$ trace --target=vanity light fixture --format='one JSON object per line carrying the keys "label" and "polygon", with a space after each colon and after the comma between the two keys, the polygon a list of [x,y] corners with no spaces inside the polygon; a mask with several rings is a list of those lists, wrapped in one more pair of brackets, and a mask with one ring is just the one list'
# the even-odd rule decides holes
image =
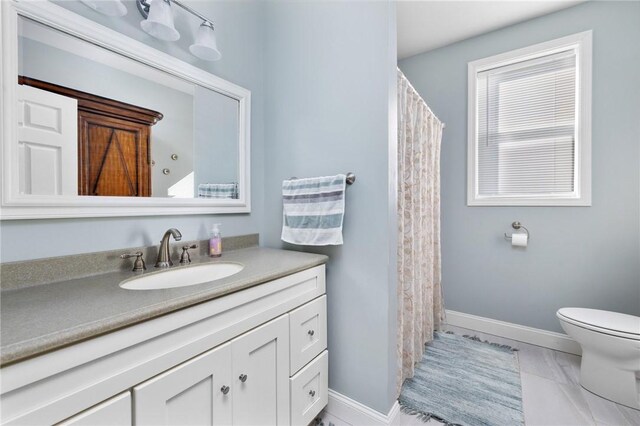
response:
{"label": "vanity light fixture", "polygon": [[147,33],[156,38],[167,41],[177,41],[180,37],[180,33],[175,29],[170,0],[159,0],[151,2],[148,15],[140,24],[142,29]]}
{"label": "vanity light fixture", "polygon": [[212,21],[195,10],[178,0],[136,0],[137,7],[140,12],[146,19],[141,22],[142,29],[149,34],[159,39],[169,41],[177,41],[180,37],[180,33],[175,29],[171,5],[177,5],[184,10],[202,20],[201,24],[197,31],[195,41],[189,48],[190,52],[195,56],[203,60],[212,61],[219,60],[222,56],[217,46],[217,42]]}
{"label": "vanity light fixture", "polygon": [[83,4],[96,11],[102,14],[109,16],[119,17],[123,16],[127,14],[127,9],[121,0],[81,0]]}
{"label": "vanity light fixture", "polygon": [[209,61],[215,61],[221,59],[221,54],[217,47],[216,36],[214,32],[214,28],[212,23],[208,21],[204,21],[200,26],[197,32],[195,43],[188,47],[193,55],[201,59]]}

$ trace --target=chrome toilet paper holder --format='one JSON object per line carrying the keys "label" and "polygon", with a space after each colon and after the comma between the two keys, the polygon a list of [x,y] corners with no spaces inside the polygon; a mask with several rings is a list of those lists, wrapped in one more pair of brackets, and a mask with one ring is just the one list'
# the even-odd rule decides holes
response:
{"label": "chrome toilet paper holder", "polygon": [[[514,230],[518,230],[522,228],[526,232],[527,238],[529,241],[530,239],[530,234],[527,228],[524,226],[518,221],[514,221],[511,225]],[[512,235],[508,235],[507,233],[504,233],[504,238],[509,241],[512,239]]]}

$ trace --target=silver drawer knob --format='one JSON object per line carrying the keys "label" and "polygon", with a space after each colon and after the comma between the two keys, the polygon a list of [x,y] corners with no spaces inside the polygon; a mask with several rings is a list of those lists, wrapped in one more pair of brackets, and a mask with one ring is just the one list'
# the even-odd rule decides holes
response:
{"label": "silver drawer knob", "polygon": [[246,374],[242,374],[239,376],[239,380],[244,383],[247,379],[247,375]]}
{"label": "silver drawer knob", "polygon": [[309,336],[313,336],[315,333],[316,332],[312,329],[310,329],[309,331],[308,329],[308,334]]}
{"label": "silver drawer knob", "polygon": [[314,390],[310,390],[309,393],[310,396],[313,397],[315,396],[316,392]]}
{"label": "silver drawer knob", "polygon": [[221,389],[220,389],[223,394],[226,395],[229,393],[230,389],[230,387],[225,385],[226,386],[222,386]]}

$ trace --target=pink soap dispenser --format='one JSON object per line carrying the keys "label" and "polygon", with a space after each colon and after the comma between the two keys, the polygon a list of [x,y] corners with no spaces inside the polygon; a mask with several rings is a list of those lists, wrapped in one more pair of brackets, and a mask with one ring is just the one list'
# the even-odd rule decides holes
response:
{"label": "pink soap dispenser", "polygon": [[220,257],[222,254],[222,239],[219,227],[220,227],[220,224],[214,224],[212,228],[211,235],[209,242],[209,257]]}

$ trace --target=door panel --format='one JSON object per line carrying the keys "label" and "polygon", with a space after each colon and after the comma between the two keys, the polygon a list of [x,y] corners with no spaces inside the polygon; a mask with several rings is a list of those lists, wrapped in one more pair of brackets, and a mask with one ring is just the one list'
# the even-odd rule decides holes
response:
{"label": "door panel", "polygon": [[234,394],[233,415],[234,425],[289,425],[289,387],[288,383],[289,371],[289,344],[288,315],[284,315],[247,333],[232,341],[233,363],[233,377],[236,390]]}
{"label": "door panel", "polygon": [[79,123],[80,133],[80,185],[79,190],[81,195],[108,196],[151,196],[150,182],[151,178],[149,160],[149,130],[148,126],[123,120],[80,111]]}
{"label": "door panel", "polygon": [[18,85],[18,144],[19,166],[18,190],[20,194],[45,195],[77,195],[77,151],[78,147],[77,128],[77,100],[25,85]]}
{"label": "door panel", "polygon": [[166,405],[167,423],[173,425],[209,425],[213,424],[213,410],[209,409],[213,400],[213,377],[209,376],[201,381],[185,389],[181,392],[166,401]]}
{"label": "door panel", "polygon": [[[229,343],[209,351],[166,372],[134,388],[135,414],[135,422],[136,426],[189,425],[230,425],[232,421],[232,404],[233,388],[231,377],[231,348]],[[230,386],[227,392],[222,389],[226,386]]]}

